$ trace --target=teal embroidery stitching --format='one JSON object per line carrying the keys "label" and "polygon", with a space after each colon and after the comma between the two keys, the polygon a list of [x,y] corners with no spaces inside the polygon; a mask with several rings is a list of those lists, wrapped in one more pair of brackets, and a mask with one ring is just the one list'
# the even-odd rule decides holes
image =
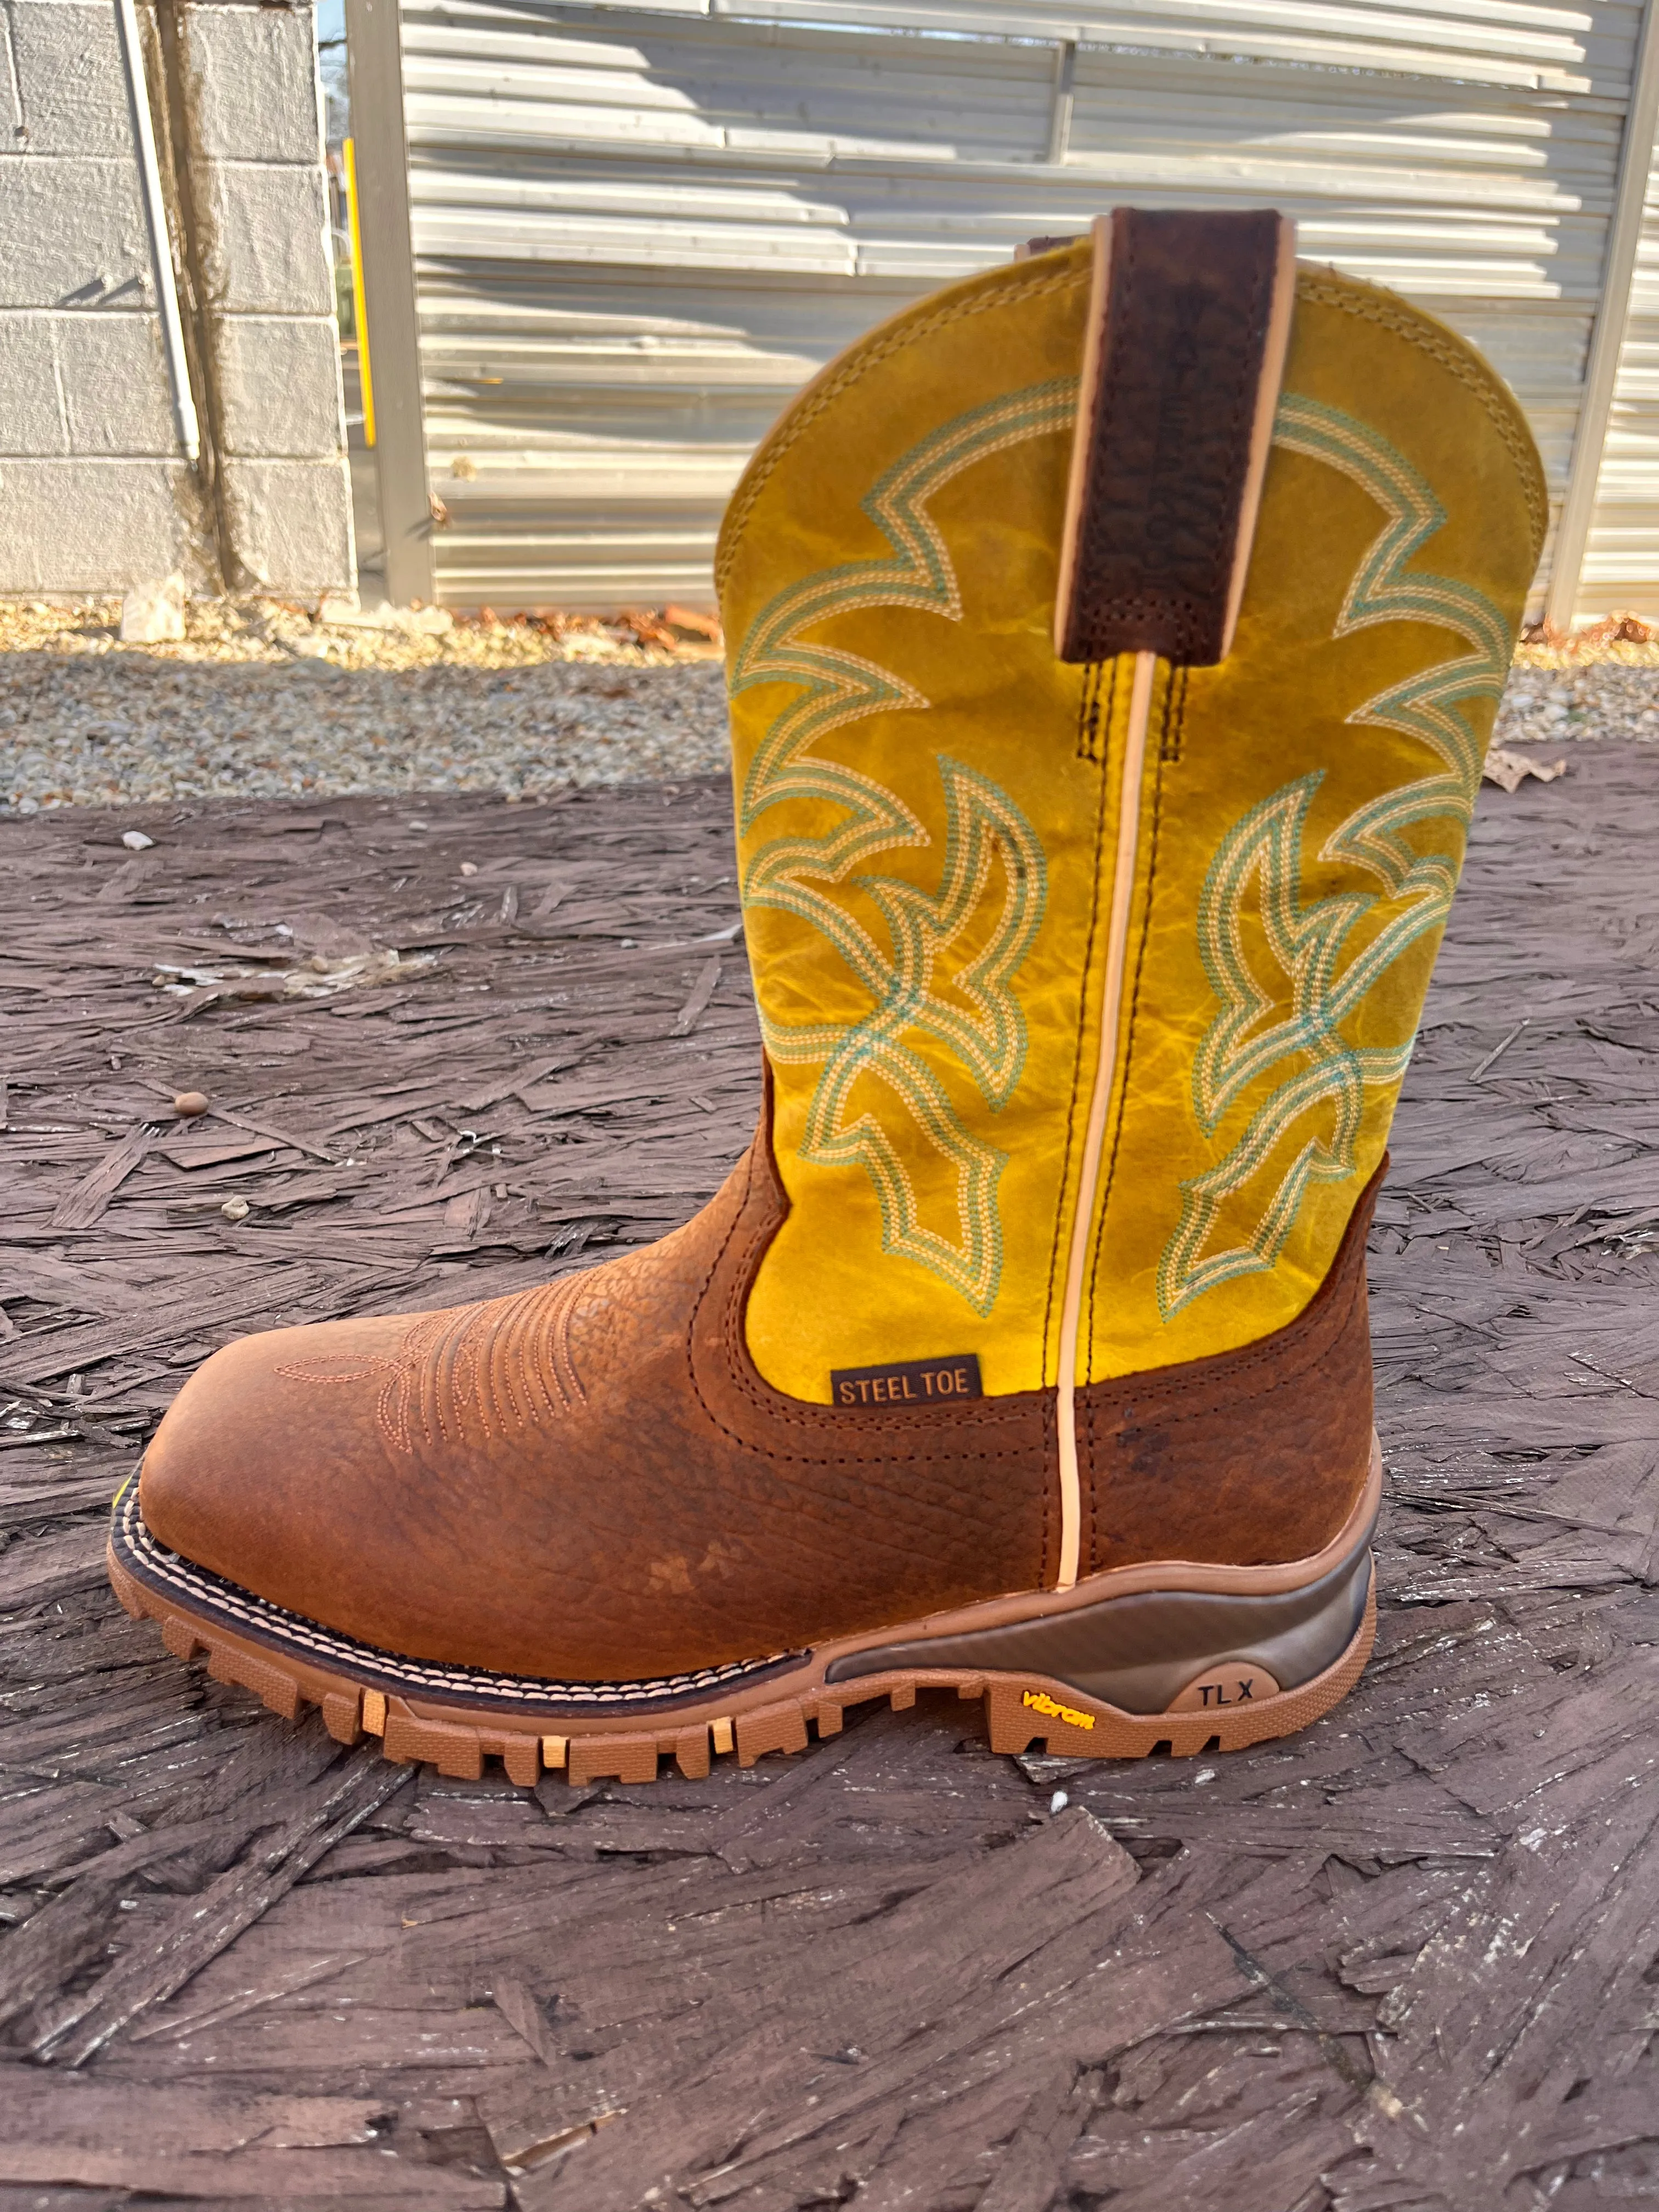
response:
{"label": "teal embroidery stitching", "polygon": [[[1194,1059],[1191,1090],[1200,1126],[1209,1137],[1249,1083],[1294,1054],[1308,1063],[1279,1083],[1219,1164],[1182,1185],[1182,1215],[1162,1255],[1157,1288],[1166,1322],[1197,1297],[1239,1274],[1270,1268],[1284,1247],[1310,1183],[1352,1176],[1366,1091],[1401,1080],[1415,1040],[1364,1049],[1346,1042],[1340,1029],[1410,945],[1443,927],[1457,884],[1462,846],[1479,787],[1484,746],[1459,709],[1468,700],[1498,697],[1509,668],[1510,630],[1498,610],[1474,586],[1431,574],[1407,574],[1406,563],[1443,525],[1446,514],[1425,480],[1384,438],[1349,416],[1304,397],[1285,395],[1275,422],[1275,442],[1339,468],[1372,497],[1389,517],[1352,580],[1332,635],[1401,619],[1434,624],[1463,637],[1474,649],[1380,691],[1346,718],[1352,725],[1386,728],[1423,742],[1442,762],[1439,771],[1382,793],[1350,815],[1326,840],[1318,859],[1353,867],[1382,885],[1301,902],[1306,815],[1323,775],[1299,777],[1249,810],[1221,842],[1207,874],[1197,915],[1200,951],[1219,1006]],[[1204,1256],[1224,1203],[1263,1168],[1300,1116],[1324,1103],[1335,1108],[1329,1140],[1310,1137],[1288,1166],[1255,1227],[1241,1244]],[[1255,880],[1262,936],[1290,991],[1289,1012],[1269,1022],[1278,995],[1261,987],[1243,949],[1243,899]],[[1418,854],[1401,833],[1432,819],[1446,825],[1450,849]],[[1344,967],[1342,960],[1362,920],[1379,925]]]}
{"label": "teal embroidery stitching", "polygon": [[[775,838],[756,852],[744,875],[744,903],[775,907],[806,921],[829,940],[874,1001],[872,1012],[853,1024],[763,1023],[768,1049],[779,1063],[823,1064],[808,1112],[802,1156],[819,1164],[859,1165],[870,1176],[881,1209],[883,1249],[930,1267],[983,1315],[995,1304],[1003,1260],[997,1188],[1008,1155],[965,1127],[937,1075],[905,1037],[918,1030],[951,1048],[994,1112],[1012,1097],[1025,1061],[1027,1027],[1012,984],[1040,925],[1046,900],[1045,857],[1036,835],[1016,804],[990,778],[942,754],[935,758],[946,806],[945,850],[937,893],[895,877],[852,873],[875,854],[930,842],[921,822],[899,795],[868,775],[811,750],[828,732],[881,712],[925,709],[931,702],[905,678],[844,647],[804,642],[801,633],[832,617],[867,606],[907,606],[959,621],[963,608],[955,568],[927,502],[962,470],[1016,442],[1068,428],[1075,410],[1076,380],[1054,380],[971,410],[933,432],[884,475],[862,504],[893,549],[891,557],[837,564],[778,594],[757,617],[734,661],[732,693],[771,683],[799,687],[755,751],[740,798],[739,828],[746,833],[766,811],[789,798],[831,802],[845,813],[823,836]],[[926,1139],[955,1172],[958,1239],[927,1226],[902,1148],[868,1108],[848,1121],[853,1087],[866,1075],[884,1084]],[[1002,909],[980,951],[950,970],[946,957],[980,912],[994,860],[1003,877]],[[850,881],[869,896],[886,928],[889,951],[825,888]],[[933,980],[942,969],[960,1005],[939,995]]]}

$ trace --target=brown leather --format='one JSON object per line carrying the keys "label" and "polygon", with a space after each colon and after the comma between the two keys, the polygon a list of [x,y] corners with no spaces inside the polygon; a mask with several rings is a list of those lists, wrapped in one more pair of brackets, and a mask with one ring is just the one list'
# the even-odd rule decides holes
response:
{"label": "brown leather", "polygon": [[1117,209],[1110,219],[1109,263],[1090,307],[1094,323],[1081,395],[1056,638],[1060,659],[1085,663],[1146,649],[1182,665],[1215,663],[1225,653],[1237,561],[1248,556],[1245,511],[1255,419],[1280,267],[1281,218],[1273,212],[1194,213]]}
{"label": "brown leather", "polygon": [[[244,1589],[362,1641],[404,1656],[567,1680],[635,1680],[782,1652],[1051,1582],[1058,1563],[1058,1491],[1052,1390],[917,1408],[843,1410],[784,1398],[760,1378],[744,1349],[742,1314],[757,1267],[786,1209],[762,1120],[757,1142],[703,1212],[656,1246],[514,1297],[422,1316],[358,1320],[249,1336],[214,1356],[185,1389],[146,1455],[139,1496],[145,1524],[161,1543]],[[1088,1393],[1091,1523],[1114,1561],[1167,1532],[1169,1554],[1190,1559],[1298,1558],[1320,1548],[1348,1510],[1347,1462],[1324,1455],[1370,1422],[1362,1273],[1345,1257],[1343,1284],[1268,1346]]]}
{"label": "brown leather", "polygon": [[362,1641],[413,1656],[568,1680],[634,1680],[782,1651],[1051,1580],[1059,1541],[1052,1394],[973,1401],[945,1409],[845,1412],[785,1398],[762,1382],[743,1346],[742,1310],[759,1259],[785,1208],[763,1136],[699,1217],[653,1247],[520,1297],[423,1316],[347,1322],[246,1338],[216,1355],[182,1392],[147,1455],[140,1492],[144,1522],[161,1542],[246,1589]]}
{"label": "brown leather", "polygon": [[1080,1553],[1085,1573],[1166,1558],[1257,1565],[1308,1557],[1332,1540],[1358,1503],[1369,1475],[1374,1410],[1364,1252],[1370,1219],[1388,1164],[1386,1158],[1358,1202],[1329,1274],[1302,1316],[1271,1336],[1241,1350],[1089,1387],[1078,1393],[1079,1455],[1084,1517]]}

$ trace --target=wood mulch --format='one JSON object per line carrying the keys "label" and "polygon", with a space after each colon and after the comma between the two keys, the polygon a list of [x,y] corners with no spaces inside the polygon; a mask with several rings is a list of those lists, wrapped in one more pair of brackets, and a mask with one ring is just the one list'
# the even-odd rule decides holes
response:
{"label": "wood mulch", "polygon": [[[809,1753],[648,1786],[470,1784],[388,1766],[173,1662],[104,1588],[102,1511],[182,1376],[212,1346],[252,1327],[501,1291],[659,1233],[697,1206],[743,1144],[756,1104],[756,1030],[736,921],[726,793],[714,783],[579,792],[537,806],[461,798],[63,813],[0,824],[0,1009],[6,1112],[0,1301],[0,2212],[129,2204],[795,2212],[852,2202],[871,2212],[1120,2212],[1581,2211],[1659,2197],[1659,764],[1650,750],[1582,746],[1563,781],[1483,793],[1468,875],[1403,1103],[1371,1261],[1387,1486],[1378,1656],[1352,1699],[1302,1737],[1230,1758],[1095,1765],[990,1756],[975,1707],[945,1698],[865,1716]],[[184,1088],[210,1093],[213,1112],[181,1127],[168,1102]]]}

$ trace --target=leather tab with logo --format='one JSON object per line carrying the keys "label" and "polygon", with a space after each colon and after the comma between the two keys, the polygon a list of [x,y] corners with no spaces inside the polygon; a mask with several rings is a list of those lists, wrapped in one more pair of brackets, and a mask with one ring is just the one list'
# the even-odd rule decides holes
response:
{"label": "leather tab with logo", "polygon": [[830,1377],[832,1401],[837,1408],[948,1405],[982,1396],[979,1363],[975,1354],[966,1353],[931,1359],[833,1370]]}

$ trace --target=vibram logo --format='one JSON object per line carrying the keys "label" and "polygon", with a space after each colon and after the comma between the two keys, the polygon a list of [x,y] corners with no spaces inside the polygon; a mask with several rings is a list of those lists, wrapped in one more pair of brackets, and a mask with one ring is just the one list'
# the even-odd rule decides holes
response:
{"label": "vibram logo", "polygon": [[1024,1693],[1023,1705],[1047,1717],[1057,1717],[1071,1726],[1091,1731],[1095,1725],[1095,1717],[1055,1702],[1045,1692],[1028,1691]]}

